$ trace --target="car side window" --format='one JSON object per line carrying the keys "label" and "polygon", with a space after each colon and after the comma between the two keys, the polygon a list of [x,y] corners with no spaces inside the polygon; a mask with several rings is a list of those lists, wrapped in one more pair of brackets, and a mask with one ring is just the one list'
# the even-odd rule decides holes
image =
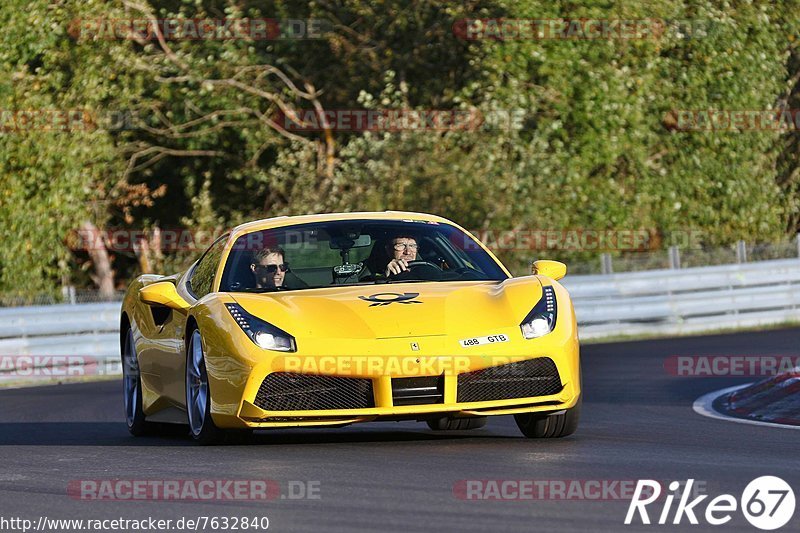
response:
{"label": "car side window", "polygon": [[193,270],[189,283],[190,290],[196,298],[200,299],[212,291],[213,281],[226,243],[229,235],[225,235],[213,243],[201,258]]}

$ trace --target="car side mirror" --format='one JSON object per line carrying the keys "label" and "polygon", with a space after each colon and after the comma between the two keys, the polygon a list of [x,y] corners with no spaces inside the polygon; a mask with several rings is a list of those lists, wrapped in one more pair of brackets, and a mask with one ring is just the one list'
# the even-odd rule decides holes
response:
{"label": "car side mirror", "polygon": [[190,307],[189,303],[179,295],[174,284],[165,280],[164,282],[157,282],[146,286],[139,290],[139,299],[144,303],[151,306],[164,306],[179,311],[184,311]]}
{"label": "car side mirror", "polygon": [[541,275],[546,276],[554,280],[559,280],[566,276],[567,270],[567,265],[559,261],[547,260],[538,260],[532,263],[531,272],[534,275]]}

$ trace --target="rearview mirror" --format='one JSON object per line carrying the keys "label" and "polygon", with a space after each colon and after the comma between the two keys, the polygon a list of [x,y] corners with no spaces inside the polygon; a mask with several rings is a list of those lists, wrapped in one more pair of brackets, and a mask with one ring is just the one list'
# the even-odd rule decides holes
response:
{"label": "rearview mirror", "polygon": [[531,273],[535,275],[541,275],[546,276],[554,280],[562,279],[567,274],[567,268],[566,264],[557,261],[549,260],[537,260],[532,264]]}
{"label": "rearview mirror", "polygon": [[190,307],[189,303],[184,300],[177,292],[175,285],[167,281],[150,284],[139,290],[139,298],[143,303],[153,306],[165,306],[174,310],[183,311]]}
{"label": "rearview mirror", "polygon": [[368,246],[372,243],[371,236],[368,234],[363,234],[359,235],[355,234],[349,234],[347,235],[342,235],[332,236],[329,244],[331,249],[348,250],[352,248],[360,248]]}

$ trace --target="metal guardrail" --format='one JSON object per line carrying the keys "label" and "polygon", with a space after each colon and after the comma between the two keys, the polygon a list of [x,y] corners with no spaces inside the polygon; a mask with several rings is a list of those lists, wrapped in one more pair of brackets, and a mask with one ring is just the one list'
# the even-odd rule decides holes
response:
{"label": "metal guardrail", "polygon": [[582,339],[622,335],[655,334],[672,335],[727,328],[752,327],[800,320],[800,259],[778,260],[677,270],[657,270],[607,275],[565,277],[564,284],[572,295]]}
{"label": "metal guardrail", "polygon": [[99,333],[113,331],[118,328],[121,302],[108,303],[79,304],[75,305],[66,304],[12,308],[0,308],[0,338],[37,336],[62,334]]}
{"label": "metal guardrail", "polygon": [[[563,280],[573,299],[582,339],[644,334],[681,334],[715,329],[759,326],[800,320],[800,259],[778,260],[677,270],[658,270],[605,275],[569,276]],[[118,340],[119,302],[74,305],[70,304],[0,309],[0,355],[86,355],[99,358],[118,359]]]}

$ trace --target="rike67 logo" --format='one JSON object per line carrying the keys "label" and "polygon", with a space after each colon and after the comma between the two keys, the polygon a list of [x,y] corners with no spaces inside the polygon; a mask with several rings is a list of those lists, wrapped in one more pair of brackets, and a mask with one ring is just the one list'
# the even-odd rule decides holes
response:
{"label": "rike67 logo", "polygon": [[[715,497],[706,503],[705,511],[701,513],[701,504],[709,495],[699,495],[690,501],[694,479],[688,479],[682,492],[678,492],[682,484],[676,481],[669,484],[669,492],[663,500],[663,506],[657,518],[657,524],[662,525],[669,523],[676,525],[681,524],[684,518],[692,525],[699,524],[698,516],[705,519],[705,523],[716,526],[728,523],[739,508],[750,525],[762,530],[775,530],[787,524],[791,519],[795,510],[795,496],[791,487],[783,479],[773,476],[762,476],[751,481],[744,490],[739,500],[729,494],[723,494]],[[638,480],[624,523],[628,525],[636,522],[635,518],[637,514],[641,523],[647,525],[651,524],[651,518],[648,512],[648,506],[660,500],[662,489],[660,483],[654,480]],[[677,498],[678,502],[673,515],[673,503]],[[658,511],[657,506],[650,511]]]}

